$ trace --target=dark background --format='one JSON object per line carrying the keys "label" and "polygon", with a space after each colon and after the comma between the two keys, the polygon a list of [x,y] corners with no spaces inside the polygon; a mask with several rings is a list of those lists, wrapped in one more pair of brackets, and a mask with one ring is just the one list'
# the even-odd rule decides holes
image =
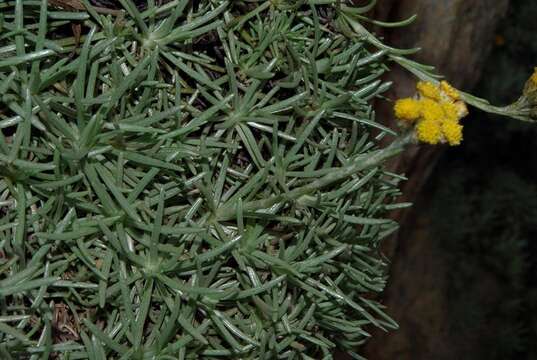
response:
{"label": "dark background", "polygon": [[[366,349],[368,359],[473,359],[537,359],[537,244],[535,240],[537,229],[537,126],[489,115],[474,109],[465,121],[465,140],[461,146],[440,151],[428,157],[435,165],[410,175],[425,177],[414,199],[415,206],[403,219],[399,236],[391,242],[392,266],[390,283],[384,297],[389,312],[400,324],[400,330],[387,334],[377,332]],[[494,33],[483,37],[491,41],[492,49],[483,51],[483,64],[473,70],[482,75],[476,85],[465,89],[499,104],[508,104],[518,97],[525,82],[537,64],[537,1],[533,0],[509,1],[507,11],[500,21],[496,21]],[[466,67],[464,60],[455,66]]]}

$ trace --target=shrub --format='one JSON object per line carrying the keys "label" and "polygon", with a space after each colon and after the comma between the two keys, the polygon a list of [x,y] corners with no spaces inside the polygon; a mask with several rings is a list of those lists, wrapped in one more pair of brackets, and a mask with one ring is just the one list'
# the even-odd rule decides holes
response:
{"label": "shrub", "polygon": [[[370,101],[390,87],[379,78],[387,71],[381,60],[385,51],[374,51],[349,33],[344,18],[335,4],[303,5],[281,2],[176,1],[142,10],[124,0],[125,16],[103,15],[90,6],[86,12],[70,12],[48,7],[46,2],[4,3],[1,70],[2,96],[0,159],[2,178],[1,267],[2,351],[5,357],[41,356],[53,351],[65,358],[229,358],[259,359],[330,358],[334,348],[352,351],[368,337],[368,324],[391,330],[395,325],[367,295],[382,290],[385,281],[384,264],[377,253],[378,242],[397,227],[383,216],[398,193],[396,184],[400,177],[384,172],[377,161],[387,153],[378,150],[377,140],[391,131],[377,123]],[[79,48],[70,26],[83,28]]]}

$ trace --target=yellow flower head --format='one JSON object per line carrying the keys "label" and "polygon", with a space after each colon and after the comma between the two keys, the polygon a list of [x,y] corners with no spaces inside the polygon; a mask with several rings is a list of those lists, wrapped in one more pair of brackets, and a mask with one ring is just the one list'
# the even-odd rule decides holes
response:
{"label": "yellow flower head", "polygon": [[441,121],[444,116],[444,111],[441,105],[437,102],[428,98],[425,98],[420,101],[421,105],[421,114],[424,121]]}
{"label": "yellow flower head", "polygon": [[418,140],[430,144],[434,145],[439,143],[442,138],[441,126],[441,122],[424,120],[420,121],[416,127],[416,132]]}
{"label": "yellow flower head", "polygon": [[460,145],[463,138],[463,126],[458,123],[459,122],[453,121],[444,121],[442,124],[442,132],[444,136],[447,141],[451,146]]}
{"label": "yellow flower head", "polygon": [[[445,81],[440,82],[438,85],[431,82],[419,81],[416,86],[418,94],[417,98],[408,98],[397,100],[394,107],[394,111],[397,118],[411,124],[416,123],[414,129],[417,139],[422,142],[434,145],[440,143],[448,143],[453,146],[460,144],[463,138],[463,126],[459,124],[460,119],[468,114],[468,109],[458,90]],[[535,73],[528,81],[527,85],[537,89],[537,67]]]}
{"label": "yellow flower head", "polygon": [[446,81],[441,81],[440,85],[442,92],[446,94],[447,96],[453,100],[458,100],[460,99],[460,95],[459,91],[452,86]]}
{"label": "yellow flower head", "polygon": [[441,105],[444,113],[445,119],[445,120],[449,121],[453,121],[457,122],[460,118],[459,114],[460,112],[459,108],[455,103],[449,102],[442,102]]}
{"label": "yellow flower head", "polygon": [[441,95],[440,90],[438,86],[431,82],[427,82],[421,81],[417,83],[416,87],[417,89],[419,94],[424,97],[427,98],[438,101],[441,99]]}
{"label": "yellow flower head", "polygon": [[416,100],[411,98],[401,99],[396,101],[394,108],[395,115],[398,119],[407,121],[412,122],[416,120],[420,117],[421,111],[420,103]]}

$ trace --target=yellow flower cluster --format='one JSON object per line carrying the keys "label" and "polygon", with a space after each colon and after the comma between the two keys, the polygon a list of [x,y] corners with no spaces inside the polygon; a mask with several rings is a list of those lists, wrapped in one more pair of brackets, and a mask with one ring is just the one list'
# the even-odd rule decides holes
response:
{"label": "yellow flower cluster", "polygon": [[420,141],[431,144],[445,143],[446,142],[452,145],[459,145],[462,140],[462,126],[458,121],[469,113],[468,112],[466,105],[460,98],[459,92],[447,82],[443,81],[438,85],[431,82],[425,82],[421,81],[416,85],[418,95],[414,98],[407,98],[401,99],[396,102],[394,107],[395,115],[398,119],[410,125],[415,125],[416,136]]}

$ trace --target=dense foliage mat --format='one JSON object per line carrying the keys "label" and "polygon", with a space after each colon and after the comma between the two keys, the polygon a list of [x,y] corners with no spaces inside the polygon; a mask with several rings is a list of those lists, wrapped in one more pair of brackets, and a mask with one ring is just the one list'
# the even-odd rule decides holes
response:
{"label": "dense foliage mat", "polygon": [[382,161],[399,150],[378,148],[379,140],[394,133],[376,122],[371,102],[390,87],[380,79],[387,69],[382,60],[392,48],[370,46],[377,40],[356,32],[370,7],[356,8],[351,1],[264,1],[178,0],[139,7],[127,0],[119,0],[124,9],[108,11],[81,0],[84,11],[60,1],[15,1],[0,3],[0,358],[9,359],[60,357],[66,359],[182,359],[215,358],[266,359],[331,359],[336,348],[359,358],[359,347],[367,338],[369,325],[391,330],[396,327],[370,295],[382,290],[385,283],[385,265],[378,253],[378,243],[398,226],[384,217],[388,210],[407,205],[394,203],[400,177],[382,170]]}

